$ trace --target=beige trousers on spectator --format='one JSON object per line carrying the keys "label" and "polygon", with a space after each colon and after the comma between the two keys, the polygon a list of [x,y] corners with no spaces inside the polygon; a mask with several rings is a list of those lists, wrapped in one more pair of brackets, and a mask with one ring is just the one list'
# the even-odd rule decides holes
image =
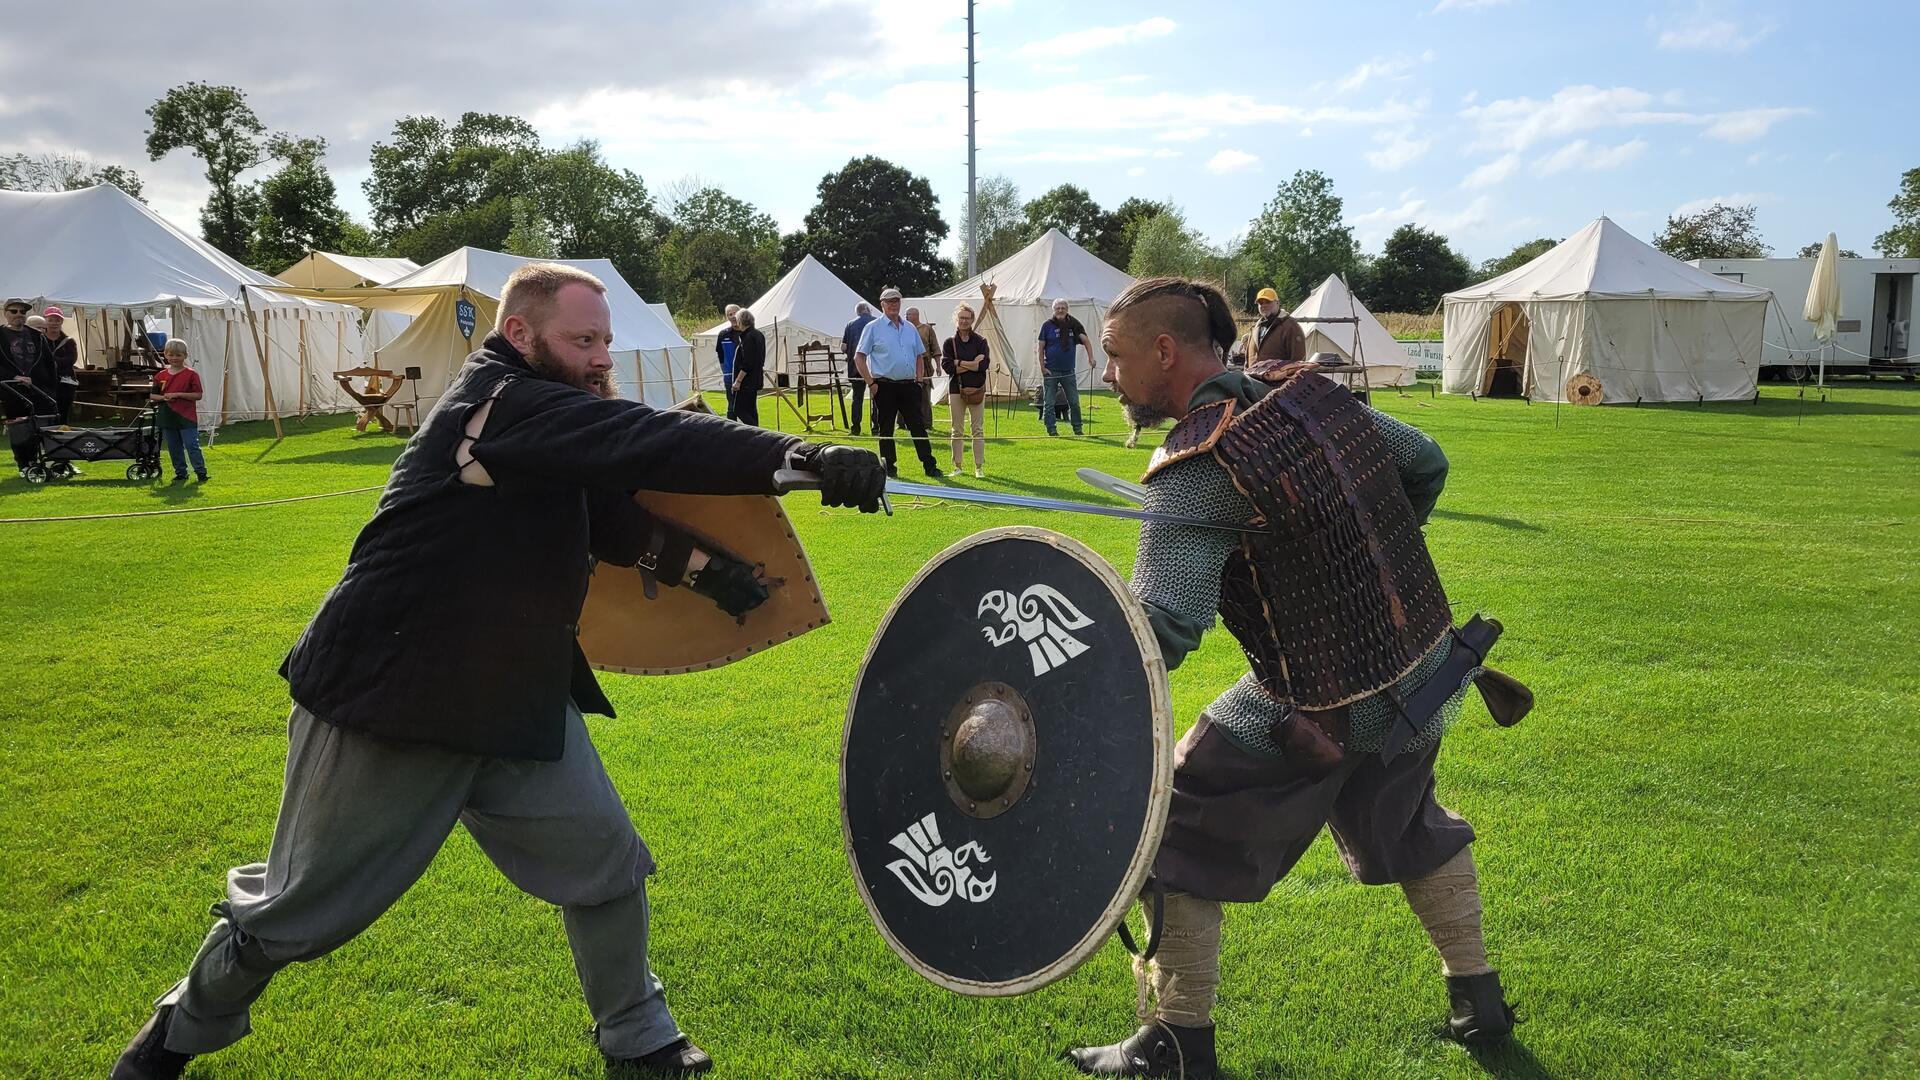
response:
{"label": "beige trousers on spectator", "polygon": [[984,437],[983,432],[984,400],[970,404],[966,403],[958,393],[949,394],[952,457],[954,469],[958,472],[962,467],[963,445],[963,421],[970,420],[972,435],[972,451],[974,467],[978,471],[984,468]]}

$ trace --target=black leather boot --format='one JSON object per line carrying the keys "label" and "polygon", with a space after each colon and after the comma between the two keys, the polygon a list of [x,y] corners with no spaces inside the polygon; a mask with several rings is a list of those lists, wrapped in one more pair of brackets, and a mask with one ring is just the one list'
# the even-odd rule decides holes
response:
{"label": "black leather boot", "polygon": [[1215,1026],[1188,1027],[1161,1022],[1143,1025],[1132,1037],[1110,1046],[1069,1049],[1065,1056],[1080,1072],[1098,1076],[1183,1078],[1187,1080],[1214,1080],[1218,1069],[1214,1042]]}
{"label": "black leather boot", "polygon": [[174,1005],[163,1005],[157,1009],[123,1052],[110,1073],[110,1080],[177,1080],[193,1056],[166,1049],[164,1043],[168,1023],[174,1009]]}
{"label": "black leather boot", "polygon": [[1451,1012],[1448,1027],[1454,1037],[1466,1043],[1484,1043],[1506,1038],[1516,1024],[1515,1012],[1506,1002],[1497,971],[1468,976],[1447,976]]}
{"label": "black leather boot", "polygon": [[713,1059],[685,1036],[666,1046],[636,1058],[622,1059],[608,1058],[608,1075],[616,1077],[643,1076],[678,1077],[708,1072],[713,1068]]}

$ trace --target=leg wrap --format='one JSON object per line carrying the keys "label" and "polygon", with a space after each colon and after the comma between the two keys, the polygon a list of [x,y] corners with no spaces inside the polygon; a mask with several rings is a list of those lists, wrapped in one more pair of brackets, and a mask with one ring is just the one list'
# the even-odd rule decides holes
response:
{"label": "leg wrap", "polygon": [[1452,976],[1480,975],[1492,971],[1486,955],[1482,927],[1482,905],[1470,848],[1465,848],[1426,877],[1402,883],[1402,887],[1410,906],[1421,922],[1442,958],[1444,975]]}
{"label": "leg wrap", "polygon": [[1157,1007],[1154,1014],[1165,1022],[1186,1027],[1205,1027],[1212,1024],[1211,1013],[1216,997],[1218,984],[1222,904],[1183,892],[1171,891],[1166,894],[1162,939],[1150,968]]}

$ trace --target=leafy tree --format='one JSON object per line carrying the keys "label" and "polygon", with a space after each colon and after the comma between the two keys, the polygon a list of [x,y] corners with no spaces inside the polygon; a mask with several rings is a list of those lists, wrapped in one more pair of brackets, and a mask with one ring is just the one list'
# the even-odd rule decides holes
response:
{"label": "leafy tree", "polygon": [[200,215],[203,236],[221,250],[242,260],[250,257],[254,227],[260,208],[260,196],[253,186],[240,184],[240,175],[268,159],[264,126],[238,88],[194,81],[171,89],[145,111],[153,124],[147,133],[146,148],[151,160],[157,161],[173,150],[186,148],[203,161],[212,193]]}
{"label": "leafy tree", "polygon": [[545,221],[530,197],[515,196],[510,199],[512,226],[506,239],[504,249],[507,253],[530,258],[550,259],[559,257],[557,246]]}
{"label": "leafy tree", "polygon": [[1211,252],[1202,237],[1189,227],[1179,210],[1168,210],[1141,221],[1136,229],[1127,272],[1137,278],[1167,275],[1186,277],[1206,276]]}
{"label": "leafy tree", "polygon": [[[976,186],[975,198],[978,214],[976,262],[979,269],[991,267],[1016,252],[1029,241],[1025,214],[1017,186],[1003,174],[980,179]],[[955,273],[964,276],[965,258],[964,246],[967,235],[967,213],[963,204],[957,231],[962,243],[962,251]]]}
{"label": "leafy tree", "polygon": [[805,235],[803,251],[811,253],[836,272],[858,294],[871,297],[890,284],[909,294],[923,293],[941,285],[949,272],[937,249],[950,228],[939,216],[938,201],[926,179],[870,154],[850,160],[840,171],[824,176],[818,186],[818,201],[804,220]]}
{"label": "leafy tree", "polygon": [[656,209],[649,191],[637,173],[608,165],[601,156],[598,142],[584,139],[570,147],[540,157],[530,169],[528,193],[550,230],[561,258],[607,258],[641,296],[658,296],[658,246],[668,224]]}
{"label": "leafy tree", "polygon": [[1895,219],[1894,227],[1876,237],[1875,248],[1885,258],[1920,258],[1920,168],[1913,168],[1903,174],[1898,191],[1888,205]]}
{"label": "leafy tree", "polygon": [[142,180],[130,169],[116,165],[95,167],[89,158],[79,153],[59,152],[32,156],[25,154],[0,155],[0,189],[45,192],[62,192],[82,189],[104,183],[113,184],[131,196],[144,201]]}
{"label": "leafy tree", "polygon": [[1108,215],[1086,190],[1072,184],[1061,184],[1025,204],[1024,211],[1029,241],[1042,235],[1050,228],[1056,228],[1076,243],[1091,250],[1100,245],[1105,233],[1114,226]]}
{"label": "leafy tree", "polygon": [[[1810,243],[1800,248],[1796,254],[1798,258],[1805,258],[1809,259],[1818,257],[1824,245],[1824,240]],[[1837,254],[1843,258],[1860,258],[1859,254],[1853,250],[1842,247],[1837,249]]]}
{"label": "leafy tree", "polygon": [[1760,258],[1770,255],[1772,249],[1765,244],[1755,225],[1757,207],[1751,204],[1731,205],[1716,203],[1694,214],[1670,216],[1663,230],[1652,242],[1656,248],[1682,261],[1705,259]]}
{"label": "leafy tree", "polygon": [[1112,265],[1123,268],[1129,265],[1138,232],[1143,223],[1159,214],[1178,210],[1170,201],[1152,200],[1131,196],[1119,205],[1110,215],[1113,228],[1103,239],[1103,247],[1094,253]]}
{"label": "leafy tree", "polygon": [[781,239],[775,219],[749,204],[713,186],[700,186],[684,193],[675,201],[670,218],[672,224],[660,251],[661,290],[689,313],[717,313],[714,296],[726,297],[726,302],[747,303],[770,287],[780,270]]}
{"label": "leafy tree", "polygon": [[1301,170],[1279,186],[1274,197],[1251,223],[1240,253],[1253,283],[1273,285],[1285,306],[1292,307],[1329,274],[1346,274],[1357,266],[1359,255],[1352,228],[1342,223],[1344,203],[1334,192],[1331,179],[1317,170]]}
{"label": "leafy tree", "polygon": [[278,270],[297,261],[310,251],[339,251],[349,218],[337,203],[335,186],[322,161],[327,145],[323,138],[297,138],[278,134],[268,141],[267,153],[284,164],[257,185],[258,208],[253,227],[252,264]]}
{"label": "leafy tree", "polygon": [[1445,293],[1465,286],[1471,278],[1472,269],[1467,259],[1453,250],[1445,236],[1410,223],[1397,228],[1385,243],[1381,257],[1370,264],[1367,275],[1367,289],[1362,298],[1369,307],[1378,311],[1422,313],[1431,311]]}
{"label": "leafy tree", "polygon": [[1562,241],[1541,237],[1518,245],[1506,255],[1485,261],[1477,271],[1476,280],[1487,280],[1509,272],[1526,264],[1558,245]]}
{"label": "leafy tree", "polygon": [[383,256],[388,253],[384,245],[378,243],[369,228],[349,218],[343,221],[336,251],[341,254],[372,257]]}
{"label": "leafy tree", "polygon": [[485,200],[472,206],[438,213],[405,230],[392,234],[385,234],[385,244],[392,254],[425,264],[465,245],[494,250],[504,250],[513,224],[510,196]]}
{"label": "leafy tree", "polygon": [[[392,236],[414,229],[437,215],[470,211],[484,203],[527,192],[531,170],[543,153],[537,134],[527,122],[515,116],[467,112],[453,125],[432,116],[408,116],[396,121],[390,142],[375,142],[370,152],[371,175],[363,184],[377,230]],[[510,216],[510,208],[502,206],[498,212]]]}

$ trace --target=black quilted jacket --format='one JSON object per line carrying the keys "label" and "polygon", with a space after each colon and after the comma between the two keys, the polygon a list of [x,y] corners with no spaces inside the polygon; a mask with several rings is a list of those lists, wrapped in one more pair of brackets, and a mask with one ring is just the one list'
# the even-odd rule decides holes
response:
{"label": "black quilted jacket", "polygon": [[[628,497],[636,489],[719,494],[772,494],[772,477],[797,439],[700,414],[657,410],[627,400],[609,400],[540,376],[497,334],[474,353],[399,458],[373,517],[357,537],[344,573],[282,665],[293,699],[327,723],[395,740],[487,756],[557,761],[561,754],[568,695],[582,711],[613,715],[575,641],[591,553],[629,565],[651,524]],[[455,452],[469,417],[503,380],[508,379],[472,452],[496,482],[491,488],[459,480]]]}

